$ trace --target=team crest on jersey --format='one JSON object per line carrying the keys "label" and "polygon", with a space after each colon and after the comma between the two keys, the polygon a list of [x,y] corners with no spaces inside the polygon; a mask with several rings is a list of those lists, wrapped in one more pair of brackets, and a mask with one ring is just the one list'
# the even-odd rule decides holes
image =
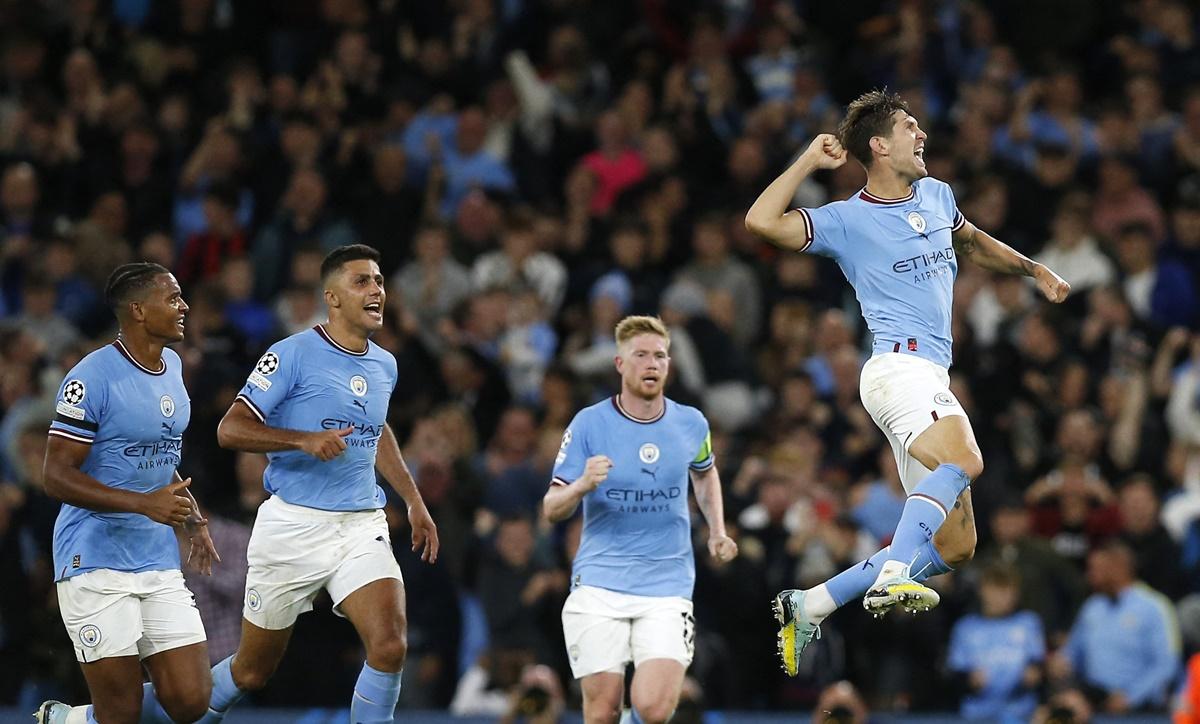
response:
{"label": "team crest on jersey", "polygon": [[654,443],[645,443],[639,450],[639,457],[642,462],[648,464],[653,464],[660,458],[660,450]]}
{"label": "team crest on jersey", "polygon": [[948,406],[952,406],[956,404],[955,399],[948,393],[944,392],[940,392],[935,395],[934,400],[937,404]]}
{"label": "team crest on jersey", "polygon": [[89,624],[81,628],[79,632],[79,637],[82,644],[87,647],[92,648],[96,647],[102,640],[102,634],[99,628],[95,625]]}
{"label": "team crest on jersey", "polygon": [[255,367],[255,371],[265,376],[271,375],[278,369],[279,363],[279,358],[274,352],[268,351],[260,358]]}
{"label": "team crest on jersey", "polygon": [[160,397],[160,409],[164,417],[172,417],[175,411],[175,404],[172,398],[168,395],[164,395]]}
{"label": "team crest on jersey", "polygon": [[907,216],[907,221],[916,233],[924,233],[927,227],[926,221],[917,211],[911,211]]}
{"label": "team crest on jersey", "polygon": [[262,606],[262,600],[260,594],[254,589],[248,589],[246,596],[246,605],[251,611],[258,612]]}
{"label": "team crest on jersey", "polygon": [[63,390],[63,398],[68,404],[77,405],[85,399],[86,393],[86,387],[83,381],[76,379],[72,379],[65,384]]}
{"label": "team crest on jersey", "polygon": [[364,396],[367,392],[367,381],[362,375],[355,375],[349,379],[349,387],[353,394],[360,397]]}

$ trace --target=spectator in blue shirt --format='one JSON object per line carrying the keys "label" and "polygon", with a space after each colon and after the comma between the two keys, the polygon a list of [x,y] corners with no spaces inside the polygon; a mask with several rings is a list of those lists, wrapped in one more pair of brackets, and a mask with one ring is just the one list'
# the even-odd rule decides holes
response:
{"label": "spectator in blue shirt", "polygon": [[484,147],[488,130],[487,119],[479,107],[468,107],[459,114],[455,134],[455,143],[448,147],[439,148],[434,155],[434,165],[440,162],[444,176],[444,187],[440,211],[444,218],[452,218],[460,203],[470,190],[477,187],[495,191],[510,193],[516,190],[515,178],[508,166],[490,154]]}
{"label": "spectator in blue shirt", "polygon": [[1064,647],[1052,657],[1049,670],[1053,680],[1068,680],[1073,676],[1099,709],[1115,714],[1138,710],[1161,709],[1180,666],[1181,650],[1176,619],[1169,600],[1161,594],[1135,580],[1134,556],[1126,543],[1110,540],[1089,553],[1087,564],[1088,581],[1096,592],[1085,601]]}
{"label": "spectator in blue shirt", "polygon": [[1017,570],[1010,565],[997,563],[984,570],[979,587],[981,612],[962,617],[952,630],[948,654],[948,669],[966,679],[964,690],[970,692],[963,699],[960,712],[963,718],[1010,722],[1027,722],[1038,702],[1033,689],[1040,683],[1042,676],[1041,665],[1045,657],[1045,644],[1041,621],[1033,611],[1015,611],[1020,595],[1020,579]]}

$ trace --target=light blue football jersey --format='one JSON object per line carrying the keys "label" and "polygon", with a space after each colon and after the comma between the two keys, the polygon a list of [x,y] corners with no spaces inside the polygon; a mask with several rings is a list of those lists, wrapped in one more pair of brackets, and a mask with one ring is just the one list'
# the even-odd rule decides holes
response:
{"label": "light blue football jersey", "polygon": [[375,468],[377,445],[385,424],[390,398],[397,379],[397,364],[393,355],[370,341],[366,350],[359,353],[337,344],[320,325],[277,342],[259,359],[237,399],[246,404],[255,415],[269,427],[300,431],[336,430],[353,426],[354,431],[344,439],[348,448],[339,456],[325,463],[299,449],[268,453],[268,466],[264,475],[264,489],[288,503],[322,510],[343,511],[378,509],[385,505],[385,494],[377,483]]}
{"label": "light blue football jersey", "polygon": [[553,472],[553,484],[569,484],[583,474],[587,458],[606,454],[614,463],[605,482],[582,499],[584,520],[581,543],[573,564],[572,585],[589,585],[632,595],[692,597],[695,575],[688,507],[689,470],[705,471],[714,464],[708,422],[699,410],[666,399],[663,414],[653,421],[641,421],[627,414],[614,397],[581,410],[567,427]]}
{"label": "light blue football jersey", "polygon": [[951,235],[965,224],[964,216],[958,211],[952,189],[944,182],[928,177],[915,182],[908,197],[888,201],[869,194],[865,189],[849,199],[833,202],[816,209],[798,209],[806,223],[806,245],[803,250],[835,259],[855,291],[864,318],[873,336],[873,353],[898,352],[919,356],[948,369],[952,360],[952,292],[958,266]]}
{"label": "light blue football jersey", "polygon": [[[171,484],[181,456],[183,434],[190,421],[190,401],[183,383],[180,358],[173,350],[163,349],[161,370],[146,369],[131,356],[120,340],[88,354],[66,376],[57,394],[56,414],[48,434],[92,446],[80,470],[109,487],[147,493]],[[181,568],[178,547],[173,529],[136,513],[103,513],[63,503],[56,521],[52,545],[56,581],[96,569],[135,572]]]}

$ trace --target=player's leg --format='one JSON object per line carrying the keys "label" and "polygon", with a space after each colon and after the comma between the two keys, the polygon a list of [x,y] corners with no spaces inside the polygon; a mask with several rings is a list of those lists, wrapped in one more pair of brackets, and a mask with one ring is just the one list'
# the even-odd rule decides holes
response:
{"label": "player's leg", "polygon": [[639,720],[645,724],[662,724],[670,719],[677,706],[686,670],[686,666],[682,662],[668,658],[655,658],[646,660],[637,665],[630,689],[631,703]]}
{"label": "player's leg", "polygon": [[186,586],[181,571],[173,570],[136,574],[139,583],[143,636],[138,643],[139,654],[150,675],[151,684],[143,689],[142,722],[195,722],[205,714],[208,708],[212,679],[210,674],[205,631],[193,596]]}
{"label": "player's leg", "polygon": [[601,672],[587,675],[581,678],[581,687],[583,698],[583,717],[585,724],[616,724],[620,718],[624,694],[624,681],[625,675],[623,671],[621,673],[609,672]]}
{"label": "player's leg", "polygon": [[[143,711],[154,705],[161,706],[167,721],[189,723],[199,721],[207,712],[212,691],[212,681],[206,643],[197,643],[160,652],[143,661],[149,673],[154,698],[147,701],[143,691]],[[163,721],[156,711],[152,721]]]}
{"label": "player's leg", "polygon": [[370,722],[392,722],[401,687],[401,676],[407,652],[405,605],[405,596],[402,582],[395,578],[384,578],[372,582],[354,591],[339,604],[339,611],[353,623],[366,649],[366,660],[355,686],[351,708],[351,723],[356,724]]}
{"label": "player's leg", "polygon": [[142,694],[142,669],[137,646],[143,634],[140,602],[137,597],[135,574],[108,570],[95,570],[60,581],[56,586],[60,612],[89,689],[92,705],[72,707],[56,702],[45,702],[34,716],[40,724],[78,724],[100,721],[106,724],[137,724],[141,712]]}
{"label": "player's leg", "polygon": [[[935,470],[942,465],[951,464],[962,468],[973,482],[983,470],[982,456],[969,421],[965,414],[942,418],[915,439],[909,449],[910,456],[928,470]],[[973,557],[977,538],[969,487],[962,492],[955,504],[955,509],[948,514],[946,521],[938,530],[934,539],[939,551],[947,563],[953,567],[967,562]]]}
{"label": "player's leg", "polygon": [[339,526],[342,532],[334,569],[326,587],[335,604],[334,612],[349,619],[355,626],[367,652],[367,659],[360,673],[351,702],[351,722],[391,722],[400,691],[402,672],[407,652],[405,598],[401,572],[393,554],[385,513],[378,511],[349,514]]}
{"label": "player's leg", "polygon": [[630,609],[632,615],[631,645],[635,666],[635,671],[630,691],[632,704],[636,717],[647,724],[660,724],[670,719],[678,703],[685,673],[694,656],[695,624],[692,601],[677,597],[627,597],[638,600],[638,609]]}
{"label": "player's leg", "polygon": [[583,697],[584,720],[586,724],[614,724],[619,720],[623,702],[626,664],[633,659],[631,613],[622,607],[623,595],[589,586],[577,586],[572,590],[564,604],[562,615],[564,636],[573,677],[580,680]]}
{"label": "player's leg", "polygon": [[911,578],[911,570],[972,480],[982,472],[982,459],[964,410],[950,390],[947,371],[923,359],[897,354],[876,357],[864,367],[859,386],[864,406],[891,442],[908,496],[891,544],[888,558],[878,569],[876,579],[865,595],[862,605],[879,616],[898,603],[912,610],[925,610],[937,604],[936,592]]}

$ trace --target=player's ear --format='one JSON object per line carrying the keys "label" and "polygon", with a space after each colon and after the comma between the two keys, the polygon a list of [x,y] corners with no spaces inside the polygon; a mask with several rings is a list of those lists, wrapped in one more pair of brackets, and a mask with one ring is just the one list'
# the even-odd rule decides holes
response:
{"label": "player's ear", "polygon": [[340,301],[336,294],[333,290],[326,288],[323,293],[325,303],[328,307],[333,308],[340,307]]}
{"label": "player's ear", "polygon": [[143,302],[140,300],[134,300],[127,303],[125,307],[125,312],[129,320],[141,322],[145,320],[145,312]]}
{"label": "player's ear", "polygon": [[882,136],[872,136],[869,141],[870,148],[873,152],[883,156],[889,155],[889,144],[887,139]]}

